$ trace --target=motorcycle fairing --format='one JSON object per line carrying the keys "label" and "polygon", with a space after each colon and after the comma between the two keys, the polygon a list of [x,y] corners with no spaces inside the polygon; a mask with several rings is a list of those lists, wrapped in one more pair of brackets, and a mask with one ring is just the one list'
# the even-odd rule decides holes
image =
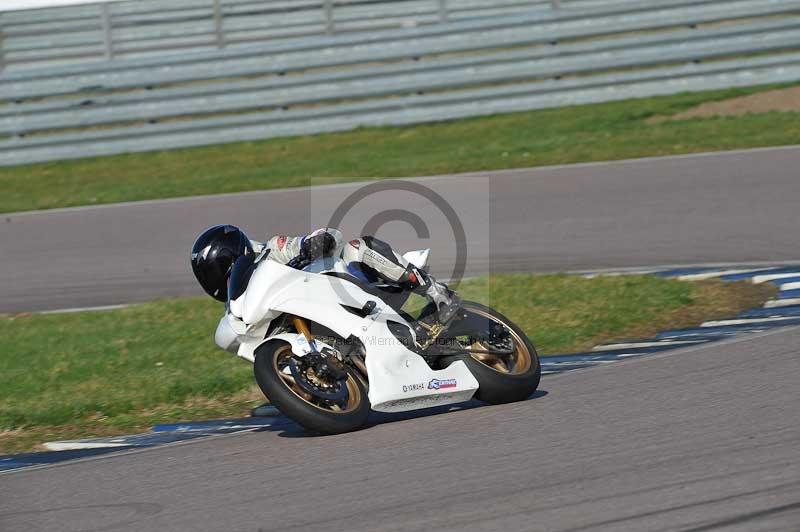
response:
{"label": "motorcycle fairing", "polygon": [[[369,399],[373,410],[388,412],[402,411],[466,401],[470,399],[478,387],[478,382],[463,362],[458,361],[442,370],[432,370],[422,357],[405,347],[389,329],[388,322],[395,322],[408,326],[408,321],[375,295],[367,293],[354,283],[316,272],[333,271],[347,272],[343,262],[337,259],[320,265],[313,271],[299,271],[273,261],[262,261],[252,275],[241,306],[243,324],[249,333],[266,329],[270,320],[284,313],[303,317],[327,327],[343,338],[355,337],[361,341],[366,351],[366,363],[369,381]],[[272,338],[254,340],[255,334],[242,335],[238,355],[252,361],[256,347]],[[370,300],[378,304],[368,316],[362,317],[342,309],[342,304],[361,309]]]}
{"label": "motorcycle fairing", "polygon": [[426,267],[430,251],[430,249],[424,249],[420,250],[410,251],[404,254],[403,253],[403,258],[412,265],[418,268],[424,268]]}
{"label": "motorcycle fairing", "polygon": [[[290,333],[281,333],[269,337],[269,340],[281,340],[290,344],[293,353],[298,356],[304,356],[308,354],[312,351],[312,347],[302,334]],[[317,350],[321,351],[325,348],[333,350],[332,346],[315,338],[314,343]]]}

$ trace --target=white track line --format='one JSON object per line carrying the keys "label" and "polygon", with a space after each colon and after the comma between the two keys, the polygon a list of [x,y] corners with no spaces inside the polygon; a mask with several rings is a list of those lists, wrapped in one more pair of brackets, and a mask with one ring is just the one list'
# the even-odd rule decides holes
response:
{"label": "white track line", "polygon": [[772,300],[768,301],[764,304],[764,308],[778,308],[782,307],[800,305],[800,298],[786,298],[788,299]]}
{"label": "white track line", "polygon": [[[597,360],[587,360],[565,361],[548,362],[547,360],[543,360],[541,363],[543,367],[562,367],[581,366],[589,364],[608,364],[613,363],[617,361],[616,359],[612,360],[605,360],[599,359]],[[638,355],[638,353],[633,353],[630,355]],[[545,359],[548,357],[542,357]]]}
{"label": "white track line", "polygon": [[583,275],[584,278],[589,279],[593,279],[599,277],[613,277],[631,275],[644,275],[656,273],[664,270],[666,268],[647,268],[643,269],[633,269],[621,271],[601,272],[588,273]]}
{"label": "white track line", "polygon": [[708,272],[678,276],[677,279],[684,281],[694,281],[705,280],[723,276],[726,275],[743,274],[761,270],[763,268],[756,268],[754,269],[733,269]]}
{"label": "white track line", "polygon": [[768,270],[776,268],[793,267],[798,268],[798,273],[793,275],[800,277],[800,258],[792,260],[772,261],[723,262],[687,263],[651,265],[647,266],[621,267],[590,269],[568,270],[566,272],[562,270],[553,270],[552,273],[567,273],[577,275],[630,273],[649,272],[655,273],[671,270],[693,268],[710,270],[727,270],[734,269],[750,271],[759,270]]}
{"label": "white track line", "polygon": [[781,291],[785,290],[789,290],[800,289],[800,282],[788,282],[790,283],[785,283],[779,286]]}
{"label": "white track line", "polygon": [[701,324],[701,327],[714,327],[738,325],[750,325],[767,324],[767,323],[799,319],[796,317],[770,317],[768,318],[735,319],[727,320],[709,321]]}
{"label": "white track line", "polygon": [[[696,345],[660,352],[618,361],[616,366],[612,366],[611,368],[619,366],[623,367],[627,364],[647,363],[651,361],[680,356],[712,348],[720,348],[728,345],[779,334],[784,334],[794,332],[800,332],[800,326],[790,326],[792,327],[780,328],[771,330],[745,334],[738,334],[717,342],[707,342]],[[571,371],[565,371],[551,377],[553,379],[559,379],[570,378],[587,371],[607,371],[611,366],[605,365],[598,365],[581,368],[577,368]]]}
{"label": "white track line", "polygon": [[[177,428],[173,430],[162,430],[152,434],[160,434],[181,433],[181,434],[197,432],[204,433],[209,433],[217,431],[223,432],[224,431],[239,431],[259,429],[272,426],[271,424],[266,423],[258,425],[220,425],[217,429],[205,427],[192,428],[192,427],[188,425],[184,428]],[[281,415],[276,409],[275,417]],[[270,415],[271,418],[274,415]]]}
{"label": "white track line", "polygon": [[43,444],[45,448],[51,451],[87,450],[92,449],[115,448],[130,447],[133,445],[126,443],[96,442],[62,441],[57,441],[55,442],[47,442]]}
{"label": "white track line", "polygon": [[623,349],[632,349],[654,347],[690,344],[700,343],[704,340],[682,340],[678,341],[659,341],[647,342],[629,343],[607,344],[595,346],[592,350],[594,352],[598,352],[611,351]]}
{"label": "white track line", "polygon": [[796,277],[800,277],[800,271],[796,272],[788,273],[770,274],[766,274],[758,275],[752,277],[751,281],[756,284],[777,280],[788,278]]}
{"label": "white track line", "polygon": [[122,309],[131,306],[130,304],[118,304],[116,305],[86,307],[80,307],[61,309],[50,310],[35,312],[39,314],[56,314],[73,313],[95,311],[104,311]]}

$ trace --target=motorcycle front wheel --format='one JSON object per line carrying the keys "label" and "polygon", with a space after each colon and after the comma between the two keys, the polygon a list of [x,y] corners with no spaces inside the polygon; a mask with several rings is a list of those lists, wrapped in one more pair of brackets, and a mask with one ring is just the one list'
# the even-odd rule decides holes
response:
{"label": "motorcycle front wheel", "polygon": [[313,394],[313,386],[299,384],[297,374],[292,372],[290,366],[294,356],[289,343],[276,340],[261,345],[255,352],[254,374],[260,389],[281,412],[311,432],[322,434],[337,434],[357,430],[365,424],[370,410],[370,406],[366,391],[359,380],[350,371],[347,378],[337,383],[337,396],[333,399],[322,394]]}
{"label": "motorcycle front wheel", "polygon": [[[541,368],[538,355],[533,344],[521,329],[502,314],[488,307],[475,302],[463,301],[462,310],[469,317],[474,317],[473,322],[488,325],[495,324],[505,329],[511,343],[507,354],[499,355],[485,354],[493,349],[479,338],[486,335],[486,331],[474,331],[459,336],[458,340],[463,346],[465,353],[446,356],[443,360],[444,367],[458,360],[463,361],[480,384],[474,397],[489,404],[501,404],[524,400],[531,396],[537,390],[541,377]],[[469,354],[470,349],[476,352]]]}

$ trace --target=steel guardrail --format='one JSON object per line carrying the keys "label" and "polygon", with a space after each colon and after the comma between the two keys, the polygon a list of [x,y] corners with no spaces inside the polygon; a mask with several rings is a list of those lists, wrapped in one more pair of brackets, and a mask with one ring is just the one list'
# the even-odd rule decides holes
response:
{"label": "steel guardrail", "polygon": [[67,7],[0,13],[0,24],[5,28],[6,38],[3,49],[6,63],[14,67],[57,64],[63,62],[81,62],[92,59],[106,59],[159,53],[167,47],[186,51],[219,49],[245,43],[326,34],[334,34],[420,26],[462,19],[517,13],[539,6],[549,9],[552,0],[491,0],[487,2],[472,0],[297,0],[290,1],[198,0],[140,0],[136,2],[99,3]]}
{"label": "steel guardrail", "polygon": [[[689,91],[800,80],[800,0],[657,0],[585,0],[555,10],[545,1],[516,14],[451,20],[413,27],[315,35],[219,49],[106,60],[29,69],[8,69],[0,75],[0,166],[25,163],[346,130],[361,126],[398,125]],[[244,13],[253,0],[235,0],[237,8]],[[195,5],[195,0],[178,0],[170,9]],[[423,4],[413,0],[407,6]]]}
{"label": "steel guardrail", "polygon": [[374,32],[363,36],[336,38],[302,39],[296,42],[266,44],[235,50],[107,62],[23,72],[6,72],[0,92],[0,101],[32,97],[58,96],[90,88],[110,91],[142,86],[142,75],[147,74],[149,86],[263,74],[284,74],[293,70],[304,70],[418,58],[439,54],[477,52],[495,48],[503,49],[525,45],[556,43],[566,40],[586,39],[618,34],[758,17],[797,13],[800,8],[799,0],[743,0],[728,2],[718,1],[698,6],[691,0],[672,0],[671,5],[655,10],[646,7],[647,1],[633,4],[642,12],[619,12],[620,3],[611,4],[607,10],[592,11],[584,16],[550,17],[543,19],[537,13],[482,21],[473,21],[407,31]]}
{"label": "steel guardrail", "polygon": [[[382,43],[389,41],[412,41],[427,38],[437,38],[464,33],[497,30],[535,25],[539,26],[545,22],[564,22],[613,15],[630,15],[638,12],[680,7],[692,7],[700,4],[715,3],[720,4],[720,0],[658,0],[656,8],[651,0],[607,0],[601,3],[597,0],[591,0],[586,7],[579,10],[570,9],[552,10],[528,10],[518,15],[459,21],[449,24],[373,32],[356,32],[332,36],[320,36],[298,39],[290,39],[215,51],[196,51],[161,49],[156,57],[145,55],[141,57],[122,61],[95,61],[84,64],[59,67],[52,65],[38,69],[26,69],[21,72],[6,72],[7,79],[58,76],[72,72],[112,71],[116,69],[128,69],[138,66],[146,67],[161,66],[178,63],[199,62],[211,59],[226,59],[276,53],[289,50],[293,51],[319,49],[351,45],[362,45]],[[770,3],[767,9],[780,13],[782,9]],[[750,5],[759,5],[754,0]]]}

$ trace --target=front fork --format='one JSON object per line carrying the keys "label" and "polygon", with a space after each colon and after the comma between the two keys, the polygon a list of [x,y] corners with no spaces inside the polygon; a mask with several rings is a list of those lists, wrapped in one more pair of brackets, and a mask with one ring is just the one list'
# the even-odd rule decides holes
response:
{"label": "front fork", "polygon": [[314,341],[314,337],[304,319],[296,316],[292,316],[292,322],[298,332],[302,334],[305,338],[312,350],[316,352],[316,345]]}
{"label": "front fork", "polygon": [[[368,381],[368,372],[363,355],[354,354],[351,349],[344,361],[339,349],[334,356],[343,362],[346,360],[354,366],[361,381],[364,386],[365,390],[369,390]],[[313,336],[307,323],[303,318],[296,316],[292,316],[291,319],[294,326],[298,333],[302,334],[308,343],[314,353],[318,350]],[[321,354],[326,355],[326,353]]]}
{"label": "front fork", "polygon": [[307,363],[317,375],[323,378],[327,378],[339,381],[345,379],[347,375],[342,354],[337,350],[326,346],[321,349],[318,349],[315,339],[306,322],[303,318],[296,316],[292,316],[292,322],[297,331],[305,337],[311,351],[300,360],[296,361],[301,365],[305,367]]}

